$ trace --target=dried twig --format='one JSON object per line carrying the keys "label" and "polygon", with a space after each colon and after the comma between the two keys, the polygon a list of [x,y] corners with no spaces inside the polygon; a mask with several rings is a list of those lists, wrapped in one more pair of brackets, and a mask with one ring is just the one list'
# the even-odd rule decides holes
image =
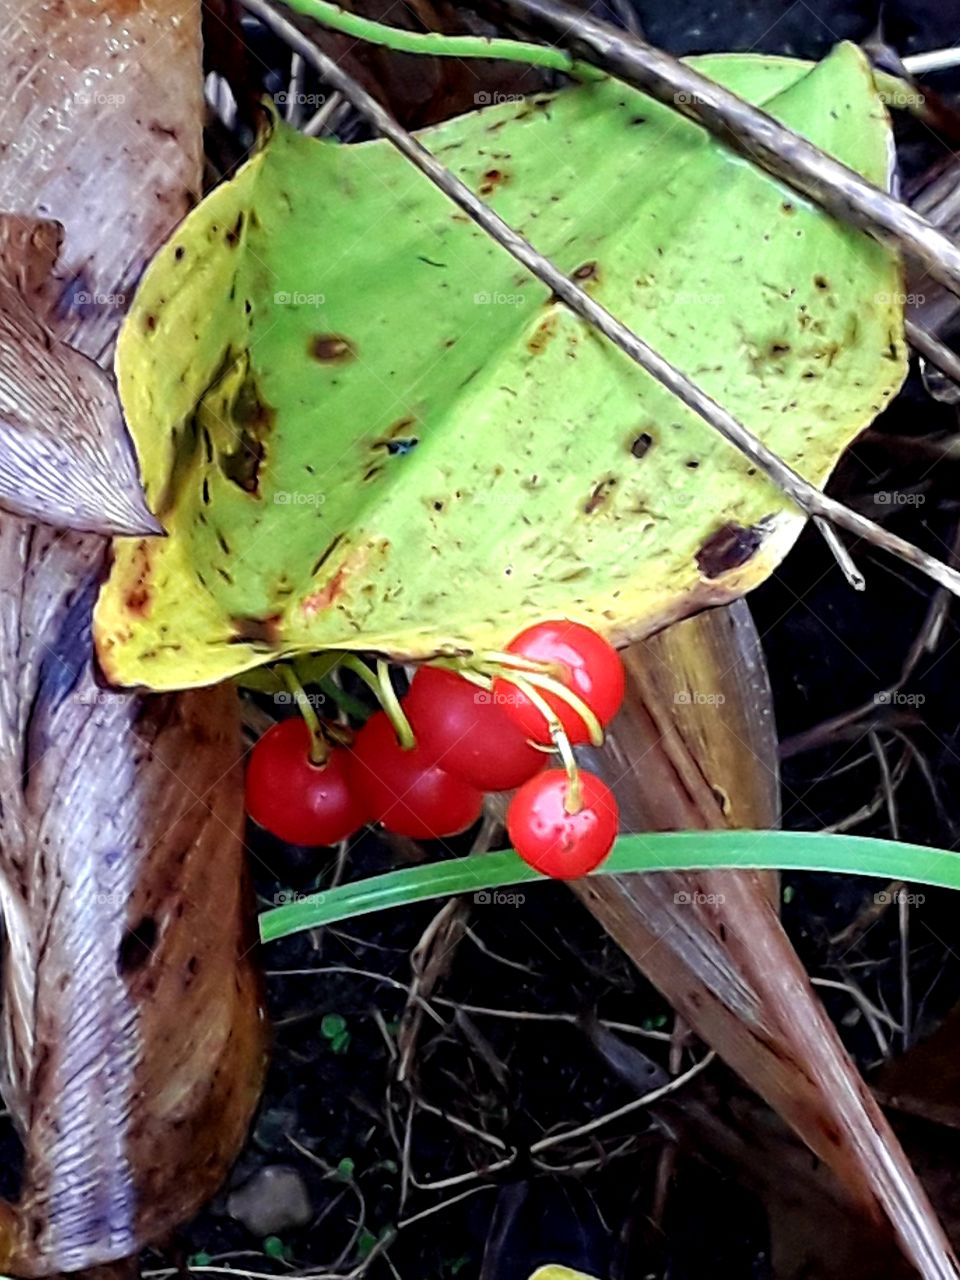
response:
{"label": "dried twig", "polygon": [[[429,1001],[421,994],[417,997],[440,1027],[446,1025],[432,1007],[436,1005],[461,1011],[476,1016],[516,1021],[579,1024],[581,1015],[575,1013],[496,1008],[481,1006],[434,995]],[[314,967],[267,970],[263,973],[266,978],[299,976],[321,978],[327,975],[342,974],[362,977],[390,986],[410,996],[410,985],[384,974],[343,964],[333,964]],[[672,1038],[670,1033],[651,1029],[615,1020],[598,1018],[598,1024],[609,1030],[661,1042],[669,1042]]]}
{"label": "dried twig", "polygon": [[884,1010],[873,1004],[863,992],[853,984],[832,979],[811,977],[811,985],[841,991],[850,995],[864,1017],[873,1034],[882,1059],[890,1058],[890,1046],[883,1028],[883,1023],[895,1031],[901,1030],[898,1023]]}
{"label": "dried twig", "polygon": [[837,562],[849,586],[858,591],[864,591],[866,587],[866,581],[862,573],[857,567],[851,555],[831,525],[820,516],[814,517],[814,523]]}
{"label": "dried twig", "polygon": [[579,1137],[586,1136],[601,1127],[656,1102],[680,1089],[712,1063],[717,1054],[711,1050],[682,1074],[675,1077],[667,1083],[616,1109],[576,1127],[551,1134],[530,1145],[529,1151],[532,1156]]}
{"label": "dried twig", "polygon": [[960,384],[960,357],[926,329],[908,316],[905,320],[905,333],[908,341],[915,350],[943,374],[955,382]]}
{"label": "dried twig", "polygon": [[[900,938],[899,957],[899,975],[901,996],[902,1046],[905,1052],[909,1047],[912,1012],[912,996],[910,983],[909,914],[909,900],[906,892],[898,892],[896,898]],[[882,788],[886,806],[891,839],[900,840],[900,825],[895,793],[889,764],[883,744],[876,730],[870,730],[868,740],[879,764]]]}
{"label": "dried twig", "polygon": [[953,47],[905,56],[902,60],[905,69],[914,75],[922,74],[954,68],[960,64],[960,49]]}
{"label": "dried twig", "polygon": [[[886,688],[874,694],[870,700],[790,737],[782,739],[780,746],[780,757],[785,760],[820,746],[842,731],[876,715],[893,704],[894,699],[914,672],[922,658],[934,652],[941,638],[951,597],[946,591],[940,590],[931,597],[923,624],[912,642],[896,680]],[[950,562],[955,563],[960,557],[960,525],[954,532],[949,555]]]}

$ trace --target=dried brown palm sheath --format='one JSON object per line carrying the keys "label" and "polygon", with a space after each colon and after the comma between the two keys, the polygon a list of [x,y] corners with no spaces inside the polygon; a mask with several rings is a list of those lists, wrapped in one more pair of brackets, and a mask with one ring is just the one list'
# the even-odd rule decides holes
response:
{"label": "dried brown palm sheath", "polygon": [[[591,878],[573,886],[581,900],[698,1034],[732,1066],[833,1170],[863,1217],[896,1238],[905,1257],[927,1278],[956,1277],[957,1267],[943,1232],[900,1146],[823,1011],[770,902],[769,887],[752,871],[727,871]],[[625,830],[688,829],[769,823],[769,799],[754,788],[775,768],[768,699],[757,685],[758,641],[741,615],[738,634],[720,613],[694,618],[625,651],[629,680],[625,710],[613,724],[606,746],[589,761],[617,792]],[[760,695],[749,740],[742,735],[750,713],[737,707]],[[720,707],[702,699],[719,694],[727,699]]]}
{"label": "dried brown palm sheath", "polygon": [[[253,968],[242,870],[240,744],[236,697],[231,688],[158,698],[106,694],[97,684],[90,639],[90,612],[109,546],[103,537],[67,533],[6,515],[0,518],[0,889],[6,937],[2,1019],[4,1094],[26,1144],[21,1199],[0,1214],[2,1269],[29,1276],[87,1268],[127,1257],[189,1217],[215,1189],[241,1144],[263,1079],[264,1039],[258,982]],[[31,308],[85,354],[106,360],[135,281],[149,258],[196,197],[200,171],[202,112],[198,7],[185,0],[107,0],[32,7],[4,0],[0,128],[0,211],[31,223],[39,216],[59,219],[66,233],[51,292],[42,241],[8,256],[5,277],[16,278]]]}

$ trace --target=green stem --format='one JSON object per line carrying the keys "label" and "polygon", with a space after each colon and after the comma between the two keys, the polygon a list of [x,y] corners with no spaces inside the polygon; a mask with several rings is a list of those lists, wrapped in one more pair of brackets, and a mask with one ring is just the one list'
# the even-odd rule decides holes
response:
{"label": "green stem", "polygon": [[490,669],[501,675],[500,667],[519,670],[523,672],[536,672],[543,673],[549,669],[547,664],[539,660],[531,659],[504,651],[486,650],[463,660],[469,662],[479,662],[483,670]]}
{"label": "green stem", "polygon": [[391,722],[401,747],[405,750],[415,747],[415,738],[409,722],[401,706],[389,676],[389,666],[384,660],[378,660],[377,673],[373,672],[363,660],[355,654],[345,653],[340,659],[340,664],[355,673],[372,691]]}
{"label": "green stem", "polygon": [[508,678],[526,696],[545,719],[556,751],[560,756],[567,774],[568,782],[564,808],[568,814],[578,813],[582,805],[582,795],[577,765],[569,739],[561,723],[549,703],[540,695],[532,682],[530,673],[523,674],[514,673]]}
{"label": "green stem", "polygon": [[386,25],[347,11],[326,0],[281,0],[287,7],[329,28],[371,43],[384,46],[395,51],[446,57],[496,59],[546,67],[586,80],[603,79],[603,74],[593,67],[576,61],[559,48],[501,38],[445,35],[440,33],[407,31]]}
{"label": "green stem", "polygon": [[604,738],[603,728],[597,717],[580,697],[560,681],[550,676],[525,671],[522,677],[515,673],[501,673],[502,679],[526,686],[524,690],[530,697],[529,685],[549,692],[569,705],[579,717],[586,728],[592,745],[598,747],[602,745]]}
{"label": "green stem", "polygon": [[310,759],[314,765],[321,766],[328,760],[329,750],[319,717],[294,670],[285,664],[280,667],[280,673],[290,692],[296,705],[308,728],[311,740]]}
{"label": "green stem", "polygon": [[317,683],[327,697],[339,707],[342,711],[358,720],[363,721],[369,713],[369,707],[359,699],[347,693],[338,686],[330,675],[319,678]]}
{"label": "green stem", "polygon": [[[820,833],[722,830],[621,835],[605,863],[593,875],[672,870],[696,870],[713,868],[801,870],[864,875],[960,890],[960,855],[952,851],[872,838]],[[260,917],[260,931],[263,942],[383,909],[450,895],[492,890],[546,879],[509,850],[405,868],[321,891],[295,903],[267,910]]]}
{"label": "green stem", "polygon": [[338,664],[352,671],[369,687],[380,702],[380,685],[377,677],[364,661],[356,655],[351,653],[344,653],[340,658]]}
{"label": "green stem", "polygon": [[384,659],[377,659],[377,678],[379,689],[378,695],[384,710],[392,724],[402,748],[407,751],[416,745],[413,730],[402,708],[391,679],[389,665]]}
{"label": "green stem", "polygon": [[424,665],[454,672],[483,690],[488,690],[492,688],[493,678],[477,670],[472,666],[473,658],[437,658],[431,659]]}

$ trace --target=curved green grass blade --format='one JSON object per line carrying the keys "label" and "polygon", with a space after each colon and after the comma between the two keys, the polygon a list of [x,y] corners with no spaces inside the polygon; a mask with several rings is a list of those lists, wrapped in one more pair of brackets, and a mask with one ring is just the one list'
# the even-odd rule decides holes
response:
{"label": "curved green grass blade", "polygon": [[[618,839],[608,859],[593,875],[672,870],[700,870],[710,868],[799,870],[868,875],[960,890],[960,855],[949,850],[867,837],[767,830],[763,831],[697,831],[624,835]],[[261,939],[266,943],[299,931],[384,909],[449,895],[493,890],[548,879],[524,863],[512,849],[398,870],[308,895],[289,895],[298,899],[260,914]]]}

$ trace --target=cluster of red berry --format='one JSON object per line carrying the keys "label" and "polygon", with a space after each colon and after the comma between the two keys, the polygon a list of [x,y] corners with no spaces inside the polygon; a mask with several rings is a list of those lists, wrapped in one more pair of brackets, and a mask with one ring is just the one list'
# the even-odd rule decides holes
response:
{"label": "cluster of red berry", "polygon": [[[274,834],[292,843],[328,845],[348,837],[365,822],[379,822],[388,831],[420,839],[440,838],[463,832],[479,818],[484,792],[517,790],[506,816],[510,839],[520,856],[541,872],[566,878],[586,874],[604,859],[616,838],[619,814],[613,795],[599,778],[576,767],[569,747],[595,738],[618,710],[624,694],[624,671],[616,651],[591,629],[576,623],[557,621],[534,625],[518,635],[494,664],[493,681],[439,666],[423,666],[416,672],[402,707],[415,736],[415,745],[404,748],[385,710],[374,713],[359,732],[352,747],[322,744],[319,760],[316,740],[304,719],[290,719],[273,726],[254,747],[247,771],[246,794],[249,816]],[[566,767],[545,769],[550,753],[560,749]]]}

